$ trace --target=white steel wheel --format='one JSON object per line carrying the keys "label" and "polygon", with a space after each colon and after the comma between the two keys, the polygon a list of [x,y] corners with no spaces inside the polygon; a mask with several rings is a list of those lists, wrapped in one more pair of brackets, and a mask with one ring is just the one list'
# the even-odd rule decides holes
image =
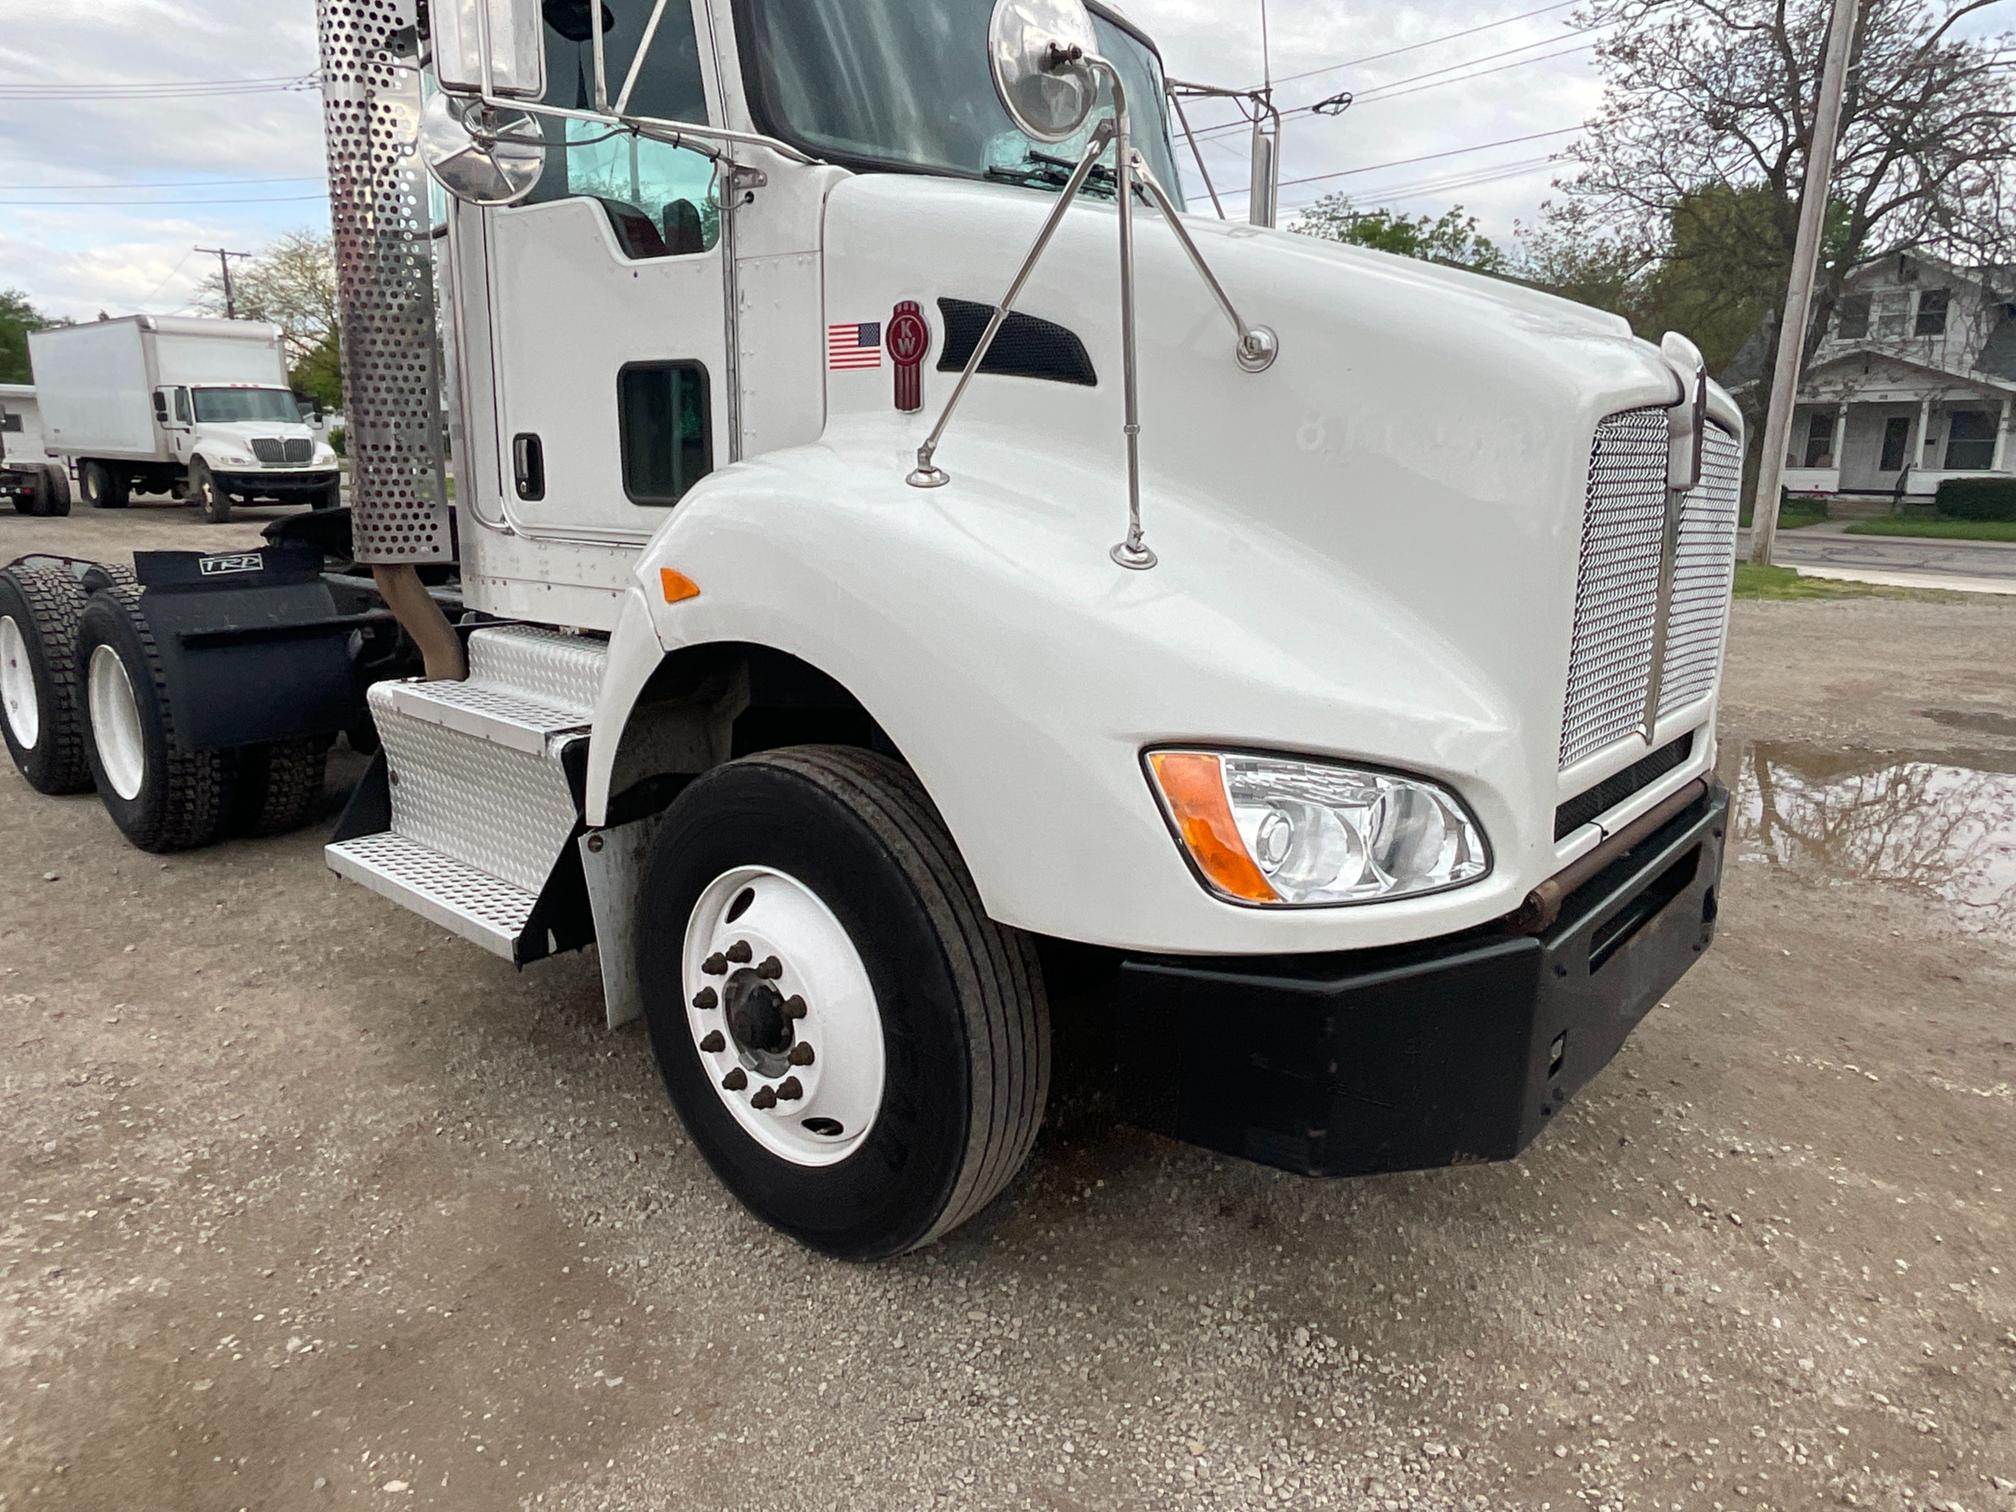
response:
{"label": "white steel wheel", "polygon": [[87,693],[92,738],[98,758],[98,769],[119,797],[129,801],[137,799],[144,784],[146,769],[146,746],[134,691],[122,659],[112,647],[100,644],[92,649],[89,663]]}
{"label": "white steel wheel", "polygon": [[725,872],[705,888],[688,921],[683,956],[688,1025],[717,1092],[736,1122],[770,1153],[800,1166],[824,1166],[846,1159],[870,1133],[882,1105],[887,1059],[874,989],[856,946],[825,903],[795,877],[766,866],[745,866]]}
{"label": "white steel wheel", "polygon": [[4,717],[8,728],[23,751],[33,751],[40,737],[41,725],[40,704],[26,638],[17,619],[9,615],[0,618],[0,717]]}
{"label": "white steel wheel", "polygon": [[637,966],[646,1025],[669,1096],[696,1147],[731,1191],[760,1218],[818,1251],[851,1261],[882,1260],[931,1243],[982,1211],[1010,1183],[1032,1147],[1048,1091],[1048,1012],[1033,941],[988,919],[957,849],[914,774],[890,757],[845,747],[804,746],[745,756],[694,779],[666,811],[641,887]]}

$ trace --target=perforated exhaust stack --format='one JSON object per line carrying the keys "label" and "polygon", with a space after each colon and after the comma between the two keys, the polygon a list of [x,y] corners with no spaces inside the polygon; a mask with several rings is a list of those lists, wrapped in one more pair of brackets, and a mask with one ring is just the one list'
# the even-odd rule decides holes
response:
{"label": "perforated exhaust stack", "polygon": [[453,536],[445,483],[444,421],[430,236],[428,180],[415,150],[421,101],[420,76],[412,64],[388,51],[394,34],[416,26],[417,0],[317,0],[328,170],[342,340],[342,363],[356,561],[373,565],[406,565],[454,561]]}

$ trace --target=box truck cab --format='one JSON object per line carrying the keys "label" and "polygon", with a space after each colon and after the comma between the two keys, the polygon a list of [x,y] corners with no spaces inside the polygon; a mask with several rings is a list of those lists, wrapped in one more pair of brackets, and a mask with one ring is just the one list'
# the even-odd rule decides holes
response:
{"label": "box truck cab", "polygon": [[50,450],[75,472],[79,491],[94,508],[124,508],[133,492],[164,493],[192,502],[215,524],[229,519],[234,503],[274,502],[333,507],[340,496],[335,452],[307,426],[289,386],[280,329],[263,322],[133,316],[47,330],[30,335],[31,360],[46,419]]}
{"label": "box truck cab", "polygon": [[48,516],[68,513],[69,505],[68,481],[61,463],[49,455],[36,390],[30,385],[0,384],[0,502],[10,502],[17,513]]}

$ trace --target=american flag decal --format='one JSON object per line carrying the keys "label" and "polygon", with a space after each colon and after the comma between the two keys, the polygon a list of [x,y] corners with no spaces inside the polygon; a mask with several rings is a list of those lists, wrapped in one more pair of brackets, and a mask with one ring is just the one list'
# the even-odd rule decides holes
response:
{"label": "american flag decal", "polygon": [[829,369],[836,371],[880,369],[882,362],[882,326],[880,321],[832,325],[828,327],[827,345]]}

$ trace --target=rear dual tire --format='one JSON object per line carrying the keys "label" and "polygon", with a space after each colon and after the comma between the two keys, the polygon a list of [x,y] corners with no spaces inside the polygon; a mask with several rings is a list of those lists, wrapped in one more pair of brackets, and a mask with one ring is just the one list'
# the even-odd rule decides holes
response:
{"label": "rear dual tire", "polygon": [[80,484],[86,502],[94,509],[124,509],[130,505],[130,480],[123,475],[116,473],[103,462],[86,461],[80,467]]}
{"label": "rear dual tire", "polygon": [[88,600],[85,590],[75,578],[58,568],[17,566],[0,571],[0,733],[18,770],[37,791],[57,797],[91,789],[82,711],[82,685],[75,657],[79,620]]}
{"label": "rear dual tire", "polygon": [[[757,1216],[810,1247],[847,1261],[881,1260],[929,1244],[978,1213],[1012,1181],[1032,1148],[1047,1097],[1050,1057],[1048,1010],[1031,940],[988,919],[955,845],[917,780],[899,763],[852,748],[802,747],[739,760],[697,779],[666,814],[644,883],[639,971],[653,1047],[672,1101],[700,1151],[723,1181]],[[801,1084],[782,1102],[764,1102],[793,1079]]]}

